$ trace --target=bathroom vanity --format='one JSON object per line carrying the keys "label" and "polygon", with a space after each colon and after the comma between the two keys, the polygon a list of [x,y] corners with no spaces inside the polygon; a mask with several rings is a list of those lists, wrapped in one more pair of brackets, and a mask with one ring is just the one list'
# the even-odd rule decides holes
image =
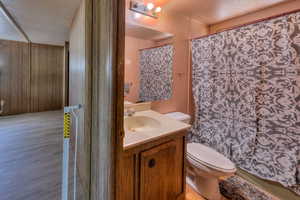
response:
{"label": "bathroom vanity", "polygon": [[133,116],[129,117],[125,117],[124,121],[125,131],[124,146],[124,150],[119,169],[119,180],[117,192],[117,200],[124,200],[185,200],[185,177],[186,131],[191,126],[177,121],[156,112],[149,110],[138,112]]}

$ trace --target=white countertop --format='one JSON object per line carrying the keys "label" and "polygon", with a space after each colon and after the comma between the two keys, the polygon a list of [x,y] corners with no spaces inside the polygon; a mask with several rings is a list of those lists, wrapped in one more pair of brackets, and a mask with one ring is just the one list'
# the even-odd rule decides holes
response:
{"label": "white countertop", "polygon": [[150,110],[146,110],[148,111],[142,111],[138,112],[133,116],[144,116],[153,118],[157,120],[161,123],[161,127],[158,129],[154,131],[150,131],[146,132],[147,131],[139,132],[125,132],[124,144],[124,148],[125,150],[142,144],[156,140],[163,137],[168,136],[177,132],[185,130],[191,127],[190,125],[173,119],[157,112]]}

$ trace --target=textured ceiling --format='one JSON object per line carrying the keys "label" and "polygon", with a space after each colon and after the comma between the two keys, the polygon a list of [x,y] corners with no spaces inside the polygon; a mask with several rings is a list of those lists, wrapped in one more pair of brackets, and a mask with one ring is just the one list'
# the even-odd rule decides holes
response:
{"label": "textured ceiling", "polygon": [[63,45],[66,40],[67,42],[69,35],[69,31],[72,20],[80,3],[80,0],[2,0],[2,2],[22,28],[29,37],[32,42],[37,43]]}
{"label": "textured ceiling", "polygon": [[[76,11],[80,4],[80,0],[2,0],[3,4],[7,7],[11,14],[24,30],[31,40],[31,41],[36,43],[57,44],[61,45],[68,39],[70,26]],[[171,12],[191,17],[207,24],[212,24],[261,9],[283,2],[290,1],[293,0],[145,0],[146,2],[150,1],[162,6],[166,12]],[[3,17],[0,16],[0,34],[6,35],[6,39],[25,40],[13,30],[15,28],[3,21]]]}
{"label": "textured ceiling", "polygon": [[[252,12],[284,2],[291,1],[294,0],[164,0],[164,7],[165,11],[170,12],[181,14],[191,17],[197,20],[207,24],[213,24],[232,18]],[[162,0],[152,0],[159,2],[160,5]]]}
{"label": "textured ceiling", "polygon": [[26,38],[24,38],[22,34],[16,29],[14,25],[10,23],[10,22],[4,14],[5,13],[1,12],[1,7],[0,10],[0,39],[8,40],[12,40],[17,41],[27,42]]}

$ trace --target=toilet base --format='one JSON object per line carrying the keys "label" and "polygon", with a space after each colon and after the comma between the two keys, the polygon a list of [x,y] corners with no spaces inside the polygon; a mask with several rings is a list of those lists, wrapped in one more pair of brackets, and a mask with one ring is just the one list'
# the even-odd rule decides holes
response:
{"label": "toilet base", "polygon": [[211,177],[200,177],[202,176],[193,177],[193,180],[188,176],[186,180],[187,184],[188,184],[197,192],[203,197],[207,199],[208,200],[221,200],[222,198],[222,196],[219,189],[219,181],[217,178]]}

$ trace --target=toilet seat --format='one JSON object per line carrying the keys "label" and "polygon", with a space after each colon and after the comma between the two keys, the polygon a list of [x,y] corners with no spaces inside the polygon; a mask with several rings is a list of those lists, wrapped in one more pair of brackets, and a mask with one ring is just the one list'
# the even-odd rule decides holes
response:
{"label": "toilet seat", "polygon": [[236,169],[235,164],[228,159],[224,156],[211,148],[208,147],[204,145],[196,143],[189,143],[191,144],[187,144],[187,158],[192,160],[193,162],[198,164],[207,166],[213,169],[223,172],[232,173],[236,171]]}

